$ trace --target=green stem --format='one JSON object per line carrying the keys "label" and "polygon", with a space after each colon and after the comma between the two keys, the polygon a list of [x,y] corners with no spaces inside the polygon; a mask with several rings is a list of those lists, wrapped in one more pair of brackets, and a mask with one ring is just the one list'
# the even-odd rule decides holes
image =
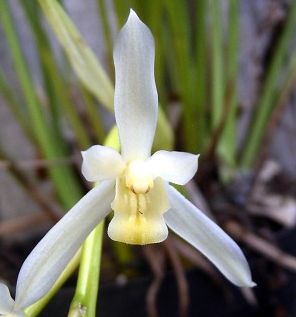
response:
{"label": "green stem", "polygon": [[78,280],[74,297],[71,304],[70,309],[68,316],[70,317],[79,316],[78,311],[82,310],[85,311],[85,317],[96,317],[96,310],[97,298],[99,286],[99,279],[101,259],[104,227],[104,221],[102,221],[91,233],[83,244],[82,253],[79,271]]}

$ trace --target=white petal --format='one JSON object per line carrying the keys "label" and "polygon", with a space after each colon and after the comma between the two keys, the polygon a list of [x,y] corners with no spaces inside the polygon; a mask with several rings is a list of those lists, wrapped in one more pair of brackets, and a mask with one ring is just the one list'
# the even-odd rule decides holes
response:
{"label": "white petal", "polygon": [[82,173],[86,180],[93,182],[109,179],[114,179],[120,174],[123,169],[125,164],[121,156],[118,152],[113,149],[109,147],[99,145],[91,146],[88,150],[81,152],[83,158],[82,169]]}
{"label": "white petal", "polygon": [[148,161],[149,166],[154,177],[160,177],[166,180],[166,181],[182,185],[186,184],[190,179],[192,179],[196,172],[198,167],[198,159],[199,155],[196,155],[184,152],[178,152],[174,151],[170,152],[161,150],[153,154],[151,158]]}
{"label": "white petal", "polygon": [[75,254],[87,236],[93,229],[110,211],[110,205],[114,197],[114,191],[115,181],[105,181],[90,191],[61,219],[45,236],[36,246],[25,261],[19,273],[16,289],[15,309],[21,310],[35,302],[47,293],[53,285],[68,263]]}
{"label": "white petal", "polygon": [[242,252],[236,243],[218,226],[186,199],[176,190],[173,187],[169,186],[168,191],[170,203],[172,207],[168,212],[164,214],[165,220],[168,226],[180,236],[199,250],[232,282],[238,286],[252,287],[256,285],[252,280],[249,266]]}
{"label": "white petal", "polygon": [[113,55],[114,59],[116,80],[115,81],[115,95],[114,99],[115,115],[116,121],[118,126],[122,153],[125,160],[140,159],[146,158],[150,156],[151,148],[155,132],[156,126],[158,106],[158,99],[154,76],[154,61],[155,53],[154,40],[150,31],[145,24],[142,23],[134,11],[131,10],[129,17],[126,23],[119,33],[116,41]]}
{"label": "white petal", "polygon": [[0,282],[0,315],[4,314],[8,314],[13,311],[14,301],[11,296],[8,288],[6,285]]}

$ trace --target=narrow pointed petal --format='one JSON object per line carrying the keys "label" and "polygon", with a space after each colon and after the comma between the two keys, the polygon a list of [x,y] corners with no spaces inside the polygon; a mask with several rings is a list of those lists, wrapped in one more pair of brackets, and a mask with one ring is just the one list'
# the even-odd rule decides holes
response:
{"label": "narrow pointed petal", "polygon": [[176,190],[172,187],[168,185],[168,191],[171,208],[164,216],[168,227],[171,229],[181,237],[203,253],[229,280],[238,286],[251,287],[257,285],[252,281],[249,266],[242,252],[236,243],[218,226],[186,199]]}
{"label": "narrow pointed petal", "polygon": [[96,145],[89,148],[88,150],[81,152],[83,158],[82,169],[82,174],[88,181],[95,182],[110,179],[115,179],[122,171],[125,165],[121,156],[118,152],[113,149],[109,147],[98,145]]}
{"label": "narrow pointed petal", "polygon": [[62,272],[68,263],[75,254],[87,236],[94,228],[110,211],[110,205],[114,197],[114,191],[115,181],[105,181],[90,191],[61,219],[45,236],[36,246],[25,261],[19,273],[16,289],[15,309],[20,310],[34,303],[48,292]]}
{"label": "narrow pointed petal", "polygon": [[181,185],[185,184],[192,179],[196,172],[198,167],[198,159],[199,155],[195,155],[190,153],[173,151],[166,151],[162,150],[153,154],[151,158],[148,161],[149,167],[154,177],[160,177],[166,180],[166,181]]}
{"label": "narrow pointed petal", "polygon": [[158,99],[154,76],[154,61],[155,53],[154,40],[150,31],[147,27],[138,17],[135,12],[131,10],[129,17],[126,23],[119,33],[116,41],[113,55],[115,67],[115,95],[114,99],[115,115],[116,121],[118,126],[121,145],[121,151],[125,160],[140,159],[147,158],[150,154],[156,127],[158,104]]}
{"label": "narrow pointed petal", "polygon": [[0,315],[4,314],[2,315],[8,314],[13,311],[14,301],[11,296],[8,288],[6,285],[0,282]]}

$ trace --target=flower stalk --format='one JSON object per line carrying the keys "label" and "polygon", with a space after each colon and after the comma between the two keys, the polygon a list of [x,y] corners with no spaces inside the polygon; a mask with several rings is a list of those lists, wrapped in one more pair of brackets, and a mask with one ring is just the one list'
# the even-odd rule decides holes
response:
{"label": "flower stalk", "polygon": [[[80,313],[82,308],[85,315],[85,317],[92,317],[96,316],[96,308],[98,300],[98,296],[101,264],[102,256],[102,249],[104,229],[104,219],[92,232],[87,238],[83,245],[77,284],[75,294],[72,300],[68,316],[70,317],[79,316],[79,311]],[[111,129],[111,131],[107,137],[105,142],[105,146],[108,146],[117,150],[119,150],[119,145],[118,134],[116,130]]]}

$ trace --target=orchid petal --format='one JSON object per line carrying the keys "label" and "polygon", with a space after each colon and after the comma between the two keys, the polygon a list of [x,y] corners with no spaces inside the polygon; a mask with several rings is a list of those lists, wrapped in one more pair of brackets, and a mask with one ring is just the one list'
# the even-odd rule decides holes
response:
{"label": "orchid petal", "polygon": [[163,215],[168,226],[176,233],[204,254],[230,281],[238,286],[252,287],[256,285],[252,280],[250,270],[247,262],[241,250],[235,242],[217,225],[207,217],[198,209],[180,194],[177,190],[170,186],[168,188],[168,192],[170,203],[173,208]]}
{"label": "orchid petal", "polygon": [[149,167],[154,177],[160,177],[169,182],[177,184],[182,185],[186,184],[190,179],[192,179],[196,172],[198,167],[198,159],[199,155],[196,155],[184,152],[170,151],[172,152],[162,150],[153,154],[151,158],[148,161]]}
{"label": "orchid petal", "polygon": [[110,205],[114,197],[114,191],[115,181],[105,181],[90,191],[61,219],[45,236],[36,246],[25,261],[19,273],[16,289],[16,293],[15,310],[22,310],[35,302],[43,296],[49,291],[68,263],[75,254],[87,236],[94,228],[110,211]]}
{"label": "orchid petal", "polygon": [[8,288],[6,285],[0,282],[0,315],[4,314],[3,315],[11,313],[13,311],[14,301],[11,296]]}
{"label": "orchid petal", "polygon": [[89,148],[88,150],[81,152],[83,158],[82,169],[82,174],[88,181],[95,182],[110,179],[114,179],[120,174],[123,169],[125,165],[121,156],[118,152],[113,149],[109,147],[98,145],[96,145]]}
{"label": "orchid petal", "polygon": [[154,61],[155,53],[154,40],[150,31],[145,24],[141,21],[133,10],[131,10],[128,20],[119,33],[116,41],[113,55],[114,59],[116,80],[115,81],[115,95],[114,100],[115,116],[119,131],[122,154],[125,160],[140,159],[147,158],[150,154],[156,127],[158,106],[158,99],[154,76]]}

